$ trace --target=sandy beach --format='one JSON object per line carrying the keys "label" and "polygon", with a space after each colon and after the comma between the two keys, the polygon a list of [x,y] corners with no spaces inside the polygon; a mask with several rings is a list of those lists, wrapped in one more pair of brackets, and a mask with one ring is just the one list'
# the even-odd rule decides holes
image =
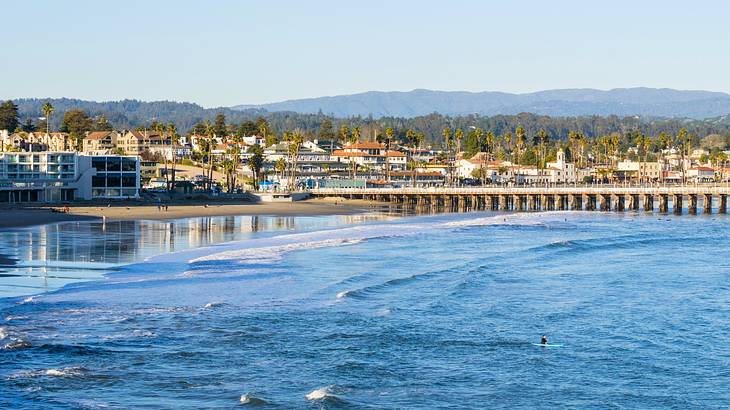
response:
{"label": "sandy beach", "polygon": [[0,228],[20,227],[69,221],[78,221],[99,219],[106,217],[108,221],[129,220],[160,220],[207,216],[249,215],[300,216],[327,215],[346,215],[376,210],[380,204],[368,201],[358,200],[329,199],[325,198],[295,202],[261,203],[202,201],[175,201],[166,203],[167,209],[158,207],[156,203],[142,202],[117,202],[109,204],[75,204],[68,209],[68,213],[60,212],[63,206],[41,206],[9,207],[0,208]]}

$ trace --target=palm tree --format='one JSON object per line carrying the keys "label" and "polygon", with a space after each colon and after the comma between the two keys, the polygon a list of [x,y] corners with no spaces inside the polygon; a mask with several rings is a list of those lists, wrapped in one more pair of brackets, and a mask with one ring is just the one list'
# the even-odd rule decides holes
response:
{"label": "palm tree", "polygon": [[[340,129],[337,135],[338,141],[340,141],[344,144],[349,143],[351,134],[348,126],[343,124],[340,128]],[[350,168],[352,168],[353,158],[352,160],[351,151],[348,155],[348,161],[350,165]]]}
{"label": "palm tree", "polygon": [[236,178],[238,163],[240,159],[240,149],[238,146],[234,146],[231,148],[227,148],[226,153],[227,157],[223,164],[225,172],[226,178],[226,184],[228,193],[233,193],[236,183]]}
{"label": "palm tree", "polygon": [[541,171],[545,166],[546,146],[549,142],[549,136],[544,129],[540,129],[536,135],[535,138],[536,145],[540,146],[538,152],[539,154],[538,169],[538,175],[541,175]]}
{"label": "palm tree", "polygon": [[450,184],[453,176],[453,172],[454,164],[452,160],[452,152],[453,144],[451,136],[452,136],[452,131],[450,127],[443,127],[442,133],[444,140],[444,144],[447,152],[448,174],[448,183]]}
{"label": "palm tree", "polygon": [[[46,118],[47,132],[48,137],[50,137],[50,120],[51,114],[55,111],[53,106],[50,102],[46,102],[42,105],[41,110],[45,118]],[[64,145],[64,149],[65,151],[65,147]]]}
{"label": "palm tree", "polygon": [[288,146],[290,156],[292,159],[290,164],[291,166],[291,177],[289,182],[290,190],[294,190],[296,187],[295,183],[296,177],[296,173],[298,160],[298,156],[300,148],[303,142],[303,132],[299,129],[295,129],[293,133],[289,133],[290,138],[288,142],[289,142],[289,148]]}
{"label": "palm tree", "polygon": [[287,161],[282,157],[283,158],[279,158],[275,164],[275,170],[277,173],[277,175],[280,182],[282,180],[287,167]]}
{"label": "palm tree", "polygon": [[[154,129],[163,143],[165,142],[165,134],[166,128],[163,123],[157,123],[154,125]],[[166,190],[169,191],[170,183],[168,168],[168,155],[163,155],[164,160],[165,178],[166,185]]]}
{"label": "palm tree", "polygon": [[454,133],[454,139],[456,143],[457,146],[456,150],[457,156],[461,151],[461,141],[463,140],[464,136],[464,132],[459,128],[458,127]]}
{"label": "palm tree", "polygon": [[385,153],[386,157],[385,161],[386,165],[386,179],[389,183],[390,179],[390,173],[389,154],[390,146],[395,134],[395,130],[391,127],[387,127],[385,132],[386,136],[385,143]]}
{"label": "palm tree", "polygon": [[681,151],[681,159],[682,181],[683,185],[686,181],[685,156],[685,150],[688,140],[688,132],[686,128],[682,128],[676,138],[677,143],[680,147]]}
{"label": "palm tree", "polygon": [[177,145],[179,142],[180,136],[177,132],[176,127],[174,123],[169,123],[167,127],[167,131],[171,139],[171,155],[172,163],[171,180],[167,188],[169,192],[175,188],[176,178],[176,169],[177,149]]}
{"label": "palm tree", "polygon": [[515,132],[516,140],[516,162],[519,166],[520,162],[520,158],[523,148],[525,144],[526,140],[525,141],[526,136],[524,128],[521,125],[516,128]]}
{"label": "palm tree", "polygon": [[[360,138],[361,132],[359,127],[356,126],[352,128],[350,139],[351,143],[354,144],[358,143]],[[356,177],[356,173],[357,165],[353,163],[352,169],[353,179],[357,178]]]}
{"label": "palm tree", "polygon": [[207,120],[204,122],[206,129],[206,134],[208,137],[208,141],[207,145],[208,149],[207,155],[208,169],[208,180],[207,182],[208,186],[208,190],[212,190],[213,184],[213,156],[212,152],[216,146],[215,141],[215,129],[213,125]]}
{"label": "palm tree", "polygon": [[503,136],[503,139],[505,143],[505,148],[508,153],[508,158],[510,158],[511,160],[512,154],[513,135],[512,132],[508,130]]}

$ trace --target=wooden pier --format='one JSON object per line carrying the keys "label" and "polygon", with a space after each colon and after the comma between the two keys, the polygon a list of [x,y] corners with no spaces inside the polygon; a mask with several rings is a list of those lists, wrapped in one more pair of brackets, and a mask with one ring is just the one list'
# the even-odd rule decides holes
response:
{"label": "wooden pier", "polygon": [[458,212],[478,210],[531,211],[573,210],[604,211],[638,211],[682,214],[685,206],[689,214],[718,212],[727,214],[727,199],[730,194],[730,186],[693,186],[623,187],[619,186],[559,187],[510,187],[426,188],[314,189],[308,192],[314,197],[337,197],[387,202],[424,209],[430,208]]}

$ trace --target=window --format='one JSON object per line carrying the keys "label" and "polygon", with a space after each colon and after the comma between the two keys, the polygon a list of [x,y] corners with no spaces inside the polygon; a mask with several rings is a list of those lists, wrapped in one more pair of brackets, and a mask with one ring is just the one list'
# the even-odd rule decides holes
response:
{"label": "window", "polygon": [[132,174],[133,175],[125,174],[124,174],[122,178],[122,186],[126,188],[136,188],[137,186],[136,175]]}
{"label": "window", "polygon": [[107,171],[121,171],[121,158],[117,157],[107,157]]}
{"label": "window", "polygon": [[92,179],[92,187],[95,188],[102,188],[106,186],[106,178],[103,176],[93,176]]}
{"label": "window", "polygon": [[137,162],[136,159],[132,158],[128,158],[124,157],[123,159],[122,157],[122,171],[129,172],[135,172],[136,170],[136,166]]}
{"label": "window", "polygon": [[92,167],[93,167],[98,171],[106,171],[106,162],[104,158],[100,158],[94,157],[92,160]]}
{"label": "window", "polygon": [[107,180],[107,187],[120,187],[121,185],[121,176],[118,174],[114,174],[112,175],[108,174],[106,178]]}

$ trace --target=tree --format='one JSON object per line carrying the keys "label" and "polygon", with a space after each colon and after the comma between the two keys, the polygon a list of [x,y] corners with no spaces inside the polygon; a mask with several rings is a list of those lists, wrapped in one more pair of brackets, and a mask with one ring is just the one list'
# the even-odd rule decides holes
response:
{"label": "tree", "polygon": [[448,165],[448,184],[450,185],[452,181],[453,177],[453,170],[455,167],[454,160],[452,160],[452,152],[453,148],[452,131],[450,127],[443,127],[442,134],[444,141],[445,148],[447,152],[446,160]]}
{"label": "tree", "polygon": [[93,131],[111,131],[113,130],[113,126],[112,126],[104,115],[100,115],[97,119],[94,125],[93,126]]}
{"label": "tree", "polygon": [[241,137],[241,138],[254,135],[258,132],[258,128],[253,121],[243,121],[238,127],[236,132],[237,136]]}
{"label": "tree", "polygon": [[215,135],[215,128],[207,119],[205,123],[206,127],[206,133],[208,137],[207,144],[207,153],[208,171],[207,182],[208,186],[207,190],[212,190],[213,184],[213,163],[212,152],[215,148],[216,144]]}
{"label": "tree", "polygon": [[253,182],[254,190],[257,191],[259,186],[258,184],[261,178],[261,170],[263,166],[264,154],[263,149],[259,144],[254,144],[248,148],[248,151],[251,155],[249,159],[249,167],[252,171],[253,175]]}
{"label": "tree", "polygon": [[206,122],[201,122],[194,125],[191,131],[191,135],[199,135],[203,136],[207,134],[207,127],[205,123]]}
{"label": "tree", "polygon": [[234,145],[234,146],[226,150],[226,158],[223,164],[223,168],[225,172],[226,178],[226,185],[228,194],[233,193],[236,185],[236,179],[238,166],[240,159],[240,148]]}
{"label": "tree", "polygon": [[12,133],[17,128],[19,124],[18,119],[18,107],[12,100],[8,100],[1,104],[0,105],[0,130],[7,130]]}
{"label": "tree", "polygon": [[521,125],[516,128],[515,132],[516,142],[516,163],[521,165],[520,159],[526,140],[526,136],[524,128]]}
{"label": "tree", "polygon": [[457,154],[461,152],[461,142],[464,136],[464,134],[461,128],[457,128],[455,132],[454,133],[454,139],[456,143],[456,152]]}
{"label": "tree", "polygon": [[66,112],[62,122],[61,131],[69,133],[69,135],[74,142],[74,146],[76,150],[80,150],[85,133],[91,131],[93,123],[91,119],[86,112],[82,110],[75,109]]}
{"label": "tree", "polygon": [[46,123],[46,133],[50,135],[50,129],[51,115],[54,111],[54,109],[53,105],[49,102],[45,102],[42,106],[41,108],[41,112],[43,115],[45,119]]}
{"label": "tree", "polygon": [[332,121],[328,119],[324,119],[320,124],[318,132],[318,139],[325,141],[330,140],[330,151],[334,151],[334,140],[336,135],[333,126]]}
{"label": "tree", "polygon": [[680,148],[681,152],[681,161],[682,181],[683,185],[686,181],[685,151],[685,149],[689,142],[688,130],[686,128],[682,128],[677,136],[676,136],[675,140]]}
{"label": "tree", "polygon": [[214,124],[213,126],[215,135],[219,138],[224,138],[228,135],[225,115],[222,113],[217,113],[215,117]]}
{"label": "tree", "polygon": [[282,180],[287,167],[287,161],[283,158],[279,158],[275,164],[275,170],[277,173],[277,175],[280,182]]}
{"label": "tree", "polygon": [[[359,142],[361,134],[360,128],[356,126],[357,127],[353,127],[351,132],[350,139],[351,144],[355,144]],[[352,164],[352,174],[354,180],[356,177],[357,163],[356,165],[353,161]]]}
{"label": "tree", "polygon": [[395,135],[395,130],[391,127],[387,127],[385,131],[386,138],[384,144],[385,142],[385,149],[386,161],[385,159],[386,167],[386,180],[390,182],[390,170],[389,153],[391,144]]}
{"label": "tree", "polygon": [[168,191],[174,190],[176,185],[176,174],[177,152],[177,148],[180,139],[180,135],[178,134],[176,125],[173,123],[169,123],[167,127],[167,132],[171,141],[171,153],[170,157],[172,161],[172,166],[171,179],[167,186]]}
{"label": "tree", "polygon": [[285,140],[288,144],[288,150],[290,170],[289,185],[289,190],[292,191],[296,188],[295,179],[296,181],[296,172],[298,161],[298,156],[301,145],[303,142],[303,132],[299,129],[297,129],[292,132],[286,134]]}
{"label": "tree", "polygon": [[35,132],[37,128],[35,124],[33,124],[32,119],[28,118],[25,123],[21,126],[22,131],[27,133],[34,132]]}
{"label": "tree", "polygon": [[533,144],[537,146],[538,154],[538,161],[537,166],[539,175],[542,175],[542,171],[545,167],[546,150],[546,146],[549,142],[549,136],[544,129],[540,129],[534,137]]}
{"label": "tree", "polygon": [[270,132],[270,127],[267,120],[266,119],[262,117],[258,117],[256,121],[256,125],[260,136],[265,139],[267,147],[268,146],[270,146],[268,138],[269,130]]}

